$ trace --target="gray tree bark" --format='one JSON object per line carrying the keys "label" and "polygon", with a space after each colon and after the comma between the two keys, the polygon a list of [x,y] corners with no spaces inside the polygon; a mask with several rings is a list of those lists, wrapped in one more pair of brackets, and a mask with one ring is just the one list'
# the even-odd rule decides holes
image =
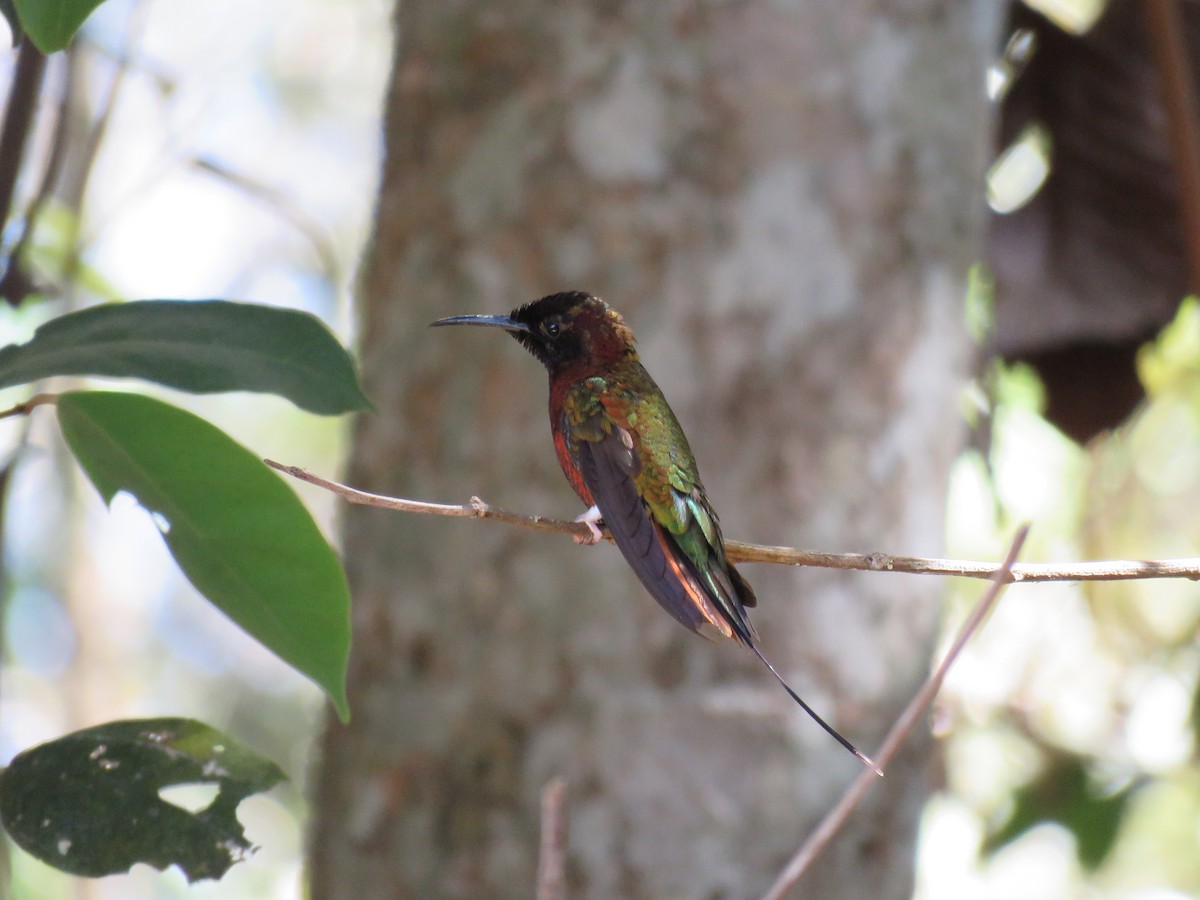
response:
{"label": "gray tree bark", "polygon": [[[399,3],[379,210],[360,288],[364,377],[379,412],[359,420],[348,481],[367,490],[460,503],[473,493],[507,507],[568,517],[582,511],[557,469],[546,423],[544,373],[514,342],[490,331],[427,331],[427,322],[452,313],[498,312],[557,289],[589,289],[623,312],[640,339],[641,354],[686,428],[728,537],[807,547],[937,554],[948,468],[961,443],[957,396],[971,355],[960,322],[967,266],[978,257],[988,117],[982,89],[995,12],[984,4],[936,2],[663,3],[422,2]],[[612,547],[589,548],[492,524],[411,517],[357,507],[345,515],[346,560],[355,597],[350,726],[328,723],[317,780],[311,862],[314,898],[529,897],[535,880],[539,789],[556,774],[566,778],[571,897],[751,897],[760,892],[861,768],[796,708],[752,657],[732,643],[710,644],[684,631],[649,600]],[[757,567],[742,569],[758,591],[764,650],[808,701],[869,754],[927,671],[940,594],[933,580]],[[916,821],[938,763],[928,735],[918,735],[804,884],[802,896],[901,898],[910,895]]]}

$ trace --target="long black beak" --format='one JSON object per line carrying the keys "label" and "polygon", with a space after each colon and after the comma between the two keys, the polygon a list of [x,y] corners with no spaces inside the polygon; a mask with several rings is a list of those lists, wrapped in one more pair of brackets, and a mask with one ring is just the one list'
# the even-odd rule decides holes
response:
{"label": "long black beak", "polygon": [[451,325],[471,325],[496,327],[512,332],[529,332],[530,328],[527,324],[517,321],[506,315],[465,315],[443,318],[431,323],[431,327]]}

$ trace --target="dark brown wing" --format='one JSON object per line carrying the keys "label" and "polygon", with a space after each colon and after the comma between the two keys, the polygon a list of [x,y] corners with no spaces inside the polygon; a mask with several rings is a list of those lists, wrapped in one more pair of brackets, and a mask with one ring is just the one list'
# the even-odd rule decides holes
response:
{"label": "dark brown wing", "polygon": [[744,618],[733,621],[719,609],[703,586],[694,565],[671,535],[657,522],[639,494],[635,480],[639,466],[628,433],[614,423],[598,440],[578,440],[572,448],[574,460],[609,530],[627,562],[654,599],[674,618],[690,630],[713,639],[723,635],[752,644],[752,634]]}

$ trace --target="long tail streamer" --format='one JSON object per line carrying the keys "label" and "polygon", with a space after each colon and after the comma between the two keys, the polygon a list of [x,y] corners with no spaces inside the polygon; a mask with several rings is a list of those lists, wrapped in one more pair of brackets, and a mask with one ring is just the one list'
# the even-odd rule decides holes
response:
{"label": "long tail streamer", "polygon": [[876,764],[824,720],[792,689],[771,663],[754,644],[747,645],[770,671],[789,695],[806,713],[830,735],[868,767],[881,777],[885,774]]}

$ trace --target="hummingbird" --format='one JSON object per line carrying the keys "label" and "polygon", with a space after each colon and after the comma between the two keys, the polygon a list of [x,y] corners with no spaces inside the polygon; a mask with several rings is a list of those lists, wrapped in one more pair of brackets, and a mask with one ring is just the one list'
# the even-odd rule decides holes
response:
{"label": "hummingbird", "polygon": [[519,307],[506,315],[464,315],[438,319],[432,326],[472,325],[506,330],[544,365],[549,375],[549,417],[557,458],[567,480],[588,509],[575,520],[587,525],[591,535],[582,541],[593,545],[601,539],[601,522],[645,588],[666,612],[688,629],[710,639],[731,638],[755,654],[799,706],[845,748],[882,776],[880,768],[827,723],[794,691],[758,647],[759,638],[745,610],[756,605],[754,590],[728,560],[718,518],[705,492],[691,448],[667,400],[639,359],[633,334],[620,314],[600,299],[583,291],[554,293]]}

